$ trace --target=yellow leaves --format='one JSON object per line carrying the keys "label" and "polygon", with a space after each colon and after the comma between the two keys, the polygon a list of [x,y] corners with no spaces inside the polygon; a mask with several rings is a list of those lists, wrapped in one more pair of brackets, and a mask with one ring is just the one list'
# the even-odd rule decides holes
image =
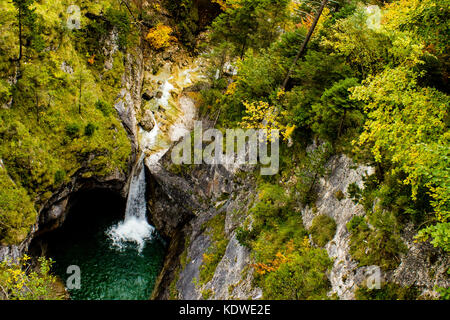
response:
{"label": "yellow leaves", "polygon": [[411,199],[416,200],[421,187],[427,187],[432,197],[431,203],[435,210],[436,220],[442,223],[446,222],[449,217],[450,190],[448,185],[450,145],[448,139],[449,135],[446,123],[449,108],[448,96],[430,88],[422,88],[417,85],[417,74],[406,66],[401,66],[394,69],[388,69],[374,77],[370,77],[363,85],[354,89],[353,98],[365,101],[368,118],[363,132],[359,138],[358,145],[363,146],[369,146],[377,162],[388,160],[394,165],[393,174],[401,172],[405,174],[402,184],[411,185]]}
{"label": "yellow leaves", "polygon": [[227,95],[233,95],[235,93],[237,86],[237,82],[232,82],[227,88],[227,89],[225,93]]}
{"label": "yellow leaves", "polygon": [[156,4],[158,3],[154,4],[153,5],[153,9],[158,12],[161,12],[161,8],[160,4]]}
{"label": "yellow leaves", "polygon": [[289,139],[292,135],[296,128],[296,126],[294,125],[292,126],[287,126],[285,131],[282,132],[282,134],[285,140],[289,140]]}
{"label": "yellow leaves", "polygon": [[279,99],[283,97],[284,95],[285,97],[285,90],[283,89],[279,89],[279,91],[277,93],[277,99]]}
{"label": "yellow leaves", "polygon": [[203,255],[203,262],[204,264],[208,264],[208,263],[212,262],[213,258],[213,254],[209,254],[205,253]]}
{"label": "yellow leaves", "polygon": [[[243,128],[256,130],[260,129],[264,130],[267,135],[268,140],[273,140],[275,137],[273,132],[279,131],[286,141],[289,139],[295,129],[295,126],[286,126],[281,124],[279,120],[279,115],[277,109],[273,106],[269,105],[269,103],[263,101],[253,102],[250,103],[246,101],[242,102],[246,108],[246,116],[242,117],[240,124]],[[281,92],[280,96],[284,94]]]}
{"label": "yellow leaves", "polygon": [[173,42],[177,40],[176,37],[172,36],[173,30],[170,26],[167,26],[161,23],[159,23],[156,27],[152,28],[147,35],[146,38],[149,41],[153,48],[157,49],[157,50],[165,48],[169,46]]}
{"label": "yellow leaves", "polygon": [[242,7],[241,3],[241,0],[212,0],[213,3],[217,3],[220,7],[222,11],[225,11],[231,9],[238,9]]}
{"label": "yellow leaves", "polygon": [[277,113],[274,107],[263,101],[248,103],[250,102],[243,102],[246,109],[247,116],[244,116],[240,125],[247,129],[264,129],[269,139],[273,138],[272,137],[272,130],[281,130],[281,124],[277,120]]}
{"label": "yellow leaves", "polygon": [[217,3],[220,7],[222,11],[225,11],[227,8],[226,0],[212,0],[213,3]]}
{"label": "yellow leaves", "polygon": [[16,300],[31,300],[54,299],[58,298],[53,296],[52,287],[56,280],[54,276],[50,275],[50,268],[53,261],[42,257],[38,258],[39,267],[39,271],[31,271],[30,257],[24,255],[18,262],[8,259],[0,262],[0,288],[3,289],[0,293],[0,299],[2,295],[7,299]]}
{"label": "yellow leaves", "polygon": [[306,250],[309,250],[311,247],[309,238],[306,236],[305,236],[302,243],[302,247]]}

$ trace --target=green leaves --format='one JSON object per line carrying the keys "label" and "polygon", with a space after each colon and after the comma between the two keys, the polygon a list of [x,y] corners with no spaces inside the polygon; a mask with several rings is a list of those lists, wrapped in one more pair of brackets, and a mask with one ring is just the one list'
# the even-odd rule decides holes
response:
{"label": "green leaves", "polygon": [[346,79],[335,82],[332,87],[324,91],[321,98],[320,103],[315,104],[311,107],[314,114],[314,116],[311,121],[311,129],[322,138],[333,141],[340,137],[344,130],[349,127],[357,127],[362,125],[363,117],[361,111],[361,103],[350,99],[350,93],[349,89],[359,84],[358,78],[347,78]]}
{"label": "green leaves", "polygon": [[25,254],[18,262],[14,262],[8,259],[4,261],[0,262],[0,288],[2,289],[0,292],[0,300],[59,300],[63,297],[55,292],[56,277],[50,274],[50,268],[53,263],[52,259],[47,259],[43,257],[38,258],[38,266],[32,269],[30,258]]}
{"label": "green leaves", "polygon": [[379,210],[368,214],[367,218],[355,216],[347,225],[347,228],[351,234],[350,247],[350,252],[353,258],[358,261],[360,266],[373,265],[377,265],[385,270],[394,269],[398,266],[400,254],[406,252],[406,247],[401,239],[399,225],[395,217],[391,212]]}
{"label": "green leaves", "polygon": [[294,253],[288,262],[283,264],[274,272],[269,273],[264,283],[264,298],[278,300],[321,300],[328,299],[327,294],[330,287],[329,281],[325,274],[332,265],[332,261],[328,256],[326,251],[322,249],[306,249],[299,253]]}
{"label": "green leaves", "polygon": [[32,226],[36,221],[37,213],[30,198],[25,189],[20,186],[15,184],[13,180],[9,177],[5,168],[4,168],[0,162],[0,244],[7,245],[20,243],[26,237]]}
{"label": "green leaves", "polygon": [[289,1],[285,0],[278,1],[268,0],[243,0],[237,1],[233,0],[227,2],[227,9],[215,19],[211,26],[211,40],[215,43],[219,43],[224,41],[233,43],[236,48],[235,55],[242,57],[248,48],[260,49],[261,48],[266,48],[277,38],[277,27],[286,19],[287,11],[286,9]]}
{"label": "green leaves", "polygon": [[[424,185],[431,193],[437,221],[443,223],[447,222],[450,216],[450,184],[448,178],[450,171],[450,137],[446,122],[448,117],[449,105],[448,96],[434,89],[417,87],[417,74],[407,67],[400,67],[393,69],[388,69],[380,74],[365,81],[362,86],[353,89],[353,98],[366,102],[366,107],[368,119],[365,126],[365,130],[360,137],[358,143],[362,145],[370,145],[373,154],[377,162],[392,161],[394,165],[393,172],[403,171],[408,176],[402,182],[412,187],[411,198],[416,199],[419,188]],[[448,244],[443,244],[444,248],[448,248]]]}

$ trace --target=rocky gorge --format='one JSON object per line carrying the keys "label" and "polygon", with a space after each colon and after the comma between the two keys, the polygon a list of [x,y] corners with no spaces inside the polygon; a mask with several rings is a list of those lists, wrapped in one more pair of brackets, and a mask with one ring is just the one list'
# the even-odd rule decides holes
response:
{"label": "rocky gorge", "polygon": [[[265,293],[255,283],[254,257],[251,249],[238,241],[238,229],[252,219],[250,211],[258,199],[258,184],[254,166],[197,165],[174,165],[170,157],[173,146],[193,130],[195,120],[202,121],[204,130],[215,126],[214,120],[199,115],[200,91],[209,85],[204,81],[208,66],[207,58],[176,44],[156,52],[142,43],[127,52],[120,94],[116,97],[114,107],[131,143],[131,153],[127,172],[115,172],[105,177],[83,177],[83,168],[74,175],[41,206],[36,223],[28,236],[20,245],[0,246],[0,261],[7,257],[17,258],[27,253],[32,241],[63,226],[72,207],[78,202],[77,193],[105,190],[125,203],[132,181],[134,169],[143,158],[145,172],[148,221],[166,243],[166,253],[150,299],[185,299],[189,300],[208,299],[262,299]],[[324,247],[333,264],[327,274],[330,284],[328,297],[347,300],[355,299],[355,290],[366,283],[379,265],[360,266],[350,253],[350,233],[347,226],[354,216],[366,216],[364,208],[347,197],[338,200],[337,193],[347,194],[350,185],[355,184],[363,190],[365,178],[375,173],[374,167],[353,161],[348,155],[341,153],[332,156],[325,164],[327,174],[320,178],[314,191],[317,195],[315,201],[310,205],[297,204],[294,209],[301,214],[301,221],[310,230],[315,216],[324,215],[333,218],[336,223],[336,231],[333,237]],[[416,286],[424,298],[437,297],[436,287],[448,287],[450,282],[446,273],[450,262],[448,256],[429,244],[415,242],[413,226],[407,226],[400,235],[407,246],[407,252],[401,255],[398,267],[388,271],[380,271],[382,282],[389,281],[401,286]],[[206,281],[201,281],[201,271],[205,264],[205,256],[214,252],[217,241],[221,242],[219,258]],[[118,49],[117,36],[112,32],[104,43],[105,57],[113,57]],[[104,69],[110,68],[112,58],[105,61]],[[319,142],[314,141],[309,147],[314,149]],[[318,246],[309,236],[312,246]],[[198,34],[199,42],[205,35]]]}

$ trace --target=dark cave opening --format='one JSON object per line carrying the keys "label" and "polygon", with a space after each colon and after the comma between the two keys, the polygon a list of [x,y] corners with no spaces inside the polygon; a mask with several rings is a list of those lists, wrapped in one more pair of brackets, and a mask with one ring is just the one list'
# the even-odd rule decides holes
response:
{"label": "dark cave opening", "polygon": [[[54,260],[53,272],[58,275],[69,290],[71,299],[78,300],[145,300],[149,299],[157,277],[161,269],[166,250],[164,243],[157,236],[146,242],[145,247],[139,252],[133,244],[120,247],[114,246],[107,231],[123,221],[127,202],[118,193],[108,190],[96,189],[78,192],[70,197],[67,216],[61,227],[38,236],[33,240],[29,251],[32,256],[38,256],[43,255]],[[81,272],[81,288],[70,288],[68,282],[72,273],[68,272],[72,266],[77,266]]]}

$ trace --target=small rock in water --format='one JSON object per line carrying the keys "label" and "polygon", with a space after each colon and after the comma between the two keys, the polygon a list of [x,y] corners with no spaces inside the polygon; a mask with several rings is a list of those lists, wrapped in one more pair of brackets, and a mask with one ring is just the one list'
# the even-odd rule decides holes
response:
{"label": "small rock in water", "polygon": [[146,131],[151,131],[154,127],[154,117],[153,113],[149,110],[148,109],[144,111],[142,118],[140,122],[141,127]]}

